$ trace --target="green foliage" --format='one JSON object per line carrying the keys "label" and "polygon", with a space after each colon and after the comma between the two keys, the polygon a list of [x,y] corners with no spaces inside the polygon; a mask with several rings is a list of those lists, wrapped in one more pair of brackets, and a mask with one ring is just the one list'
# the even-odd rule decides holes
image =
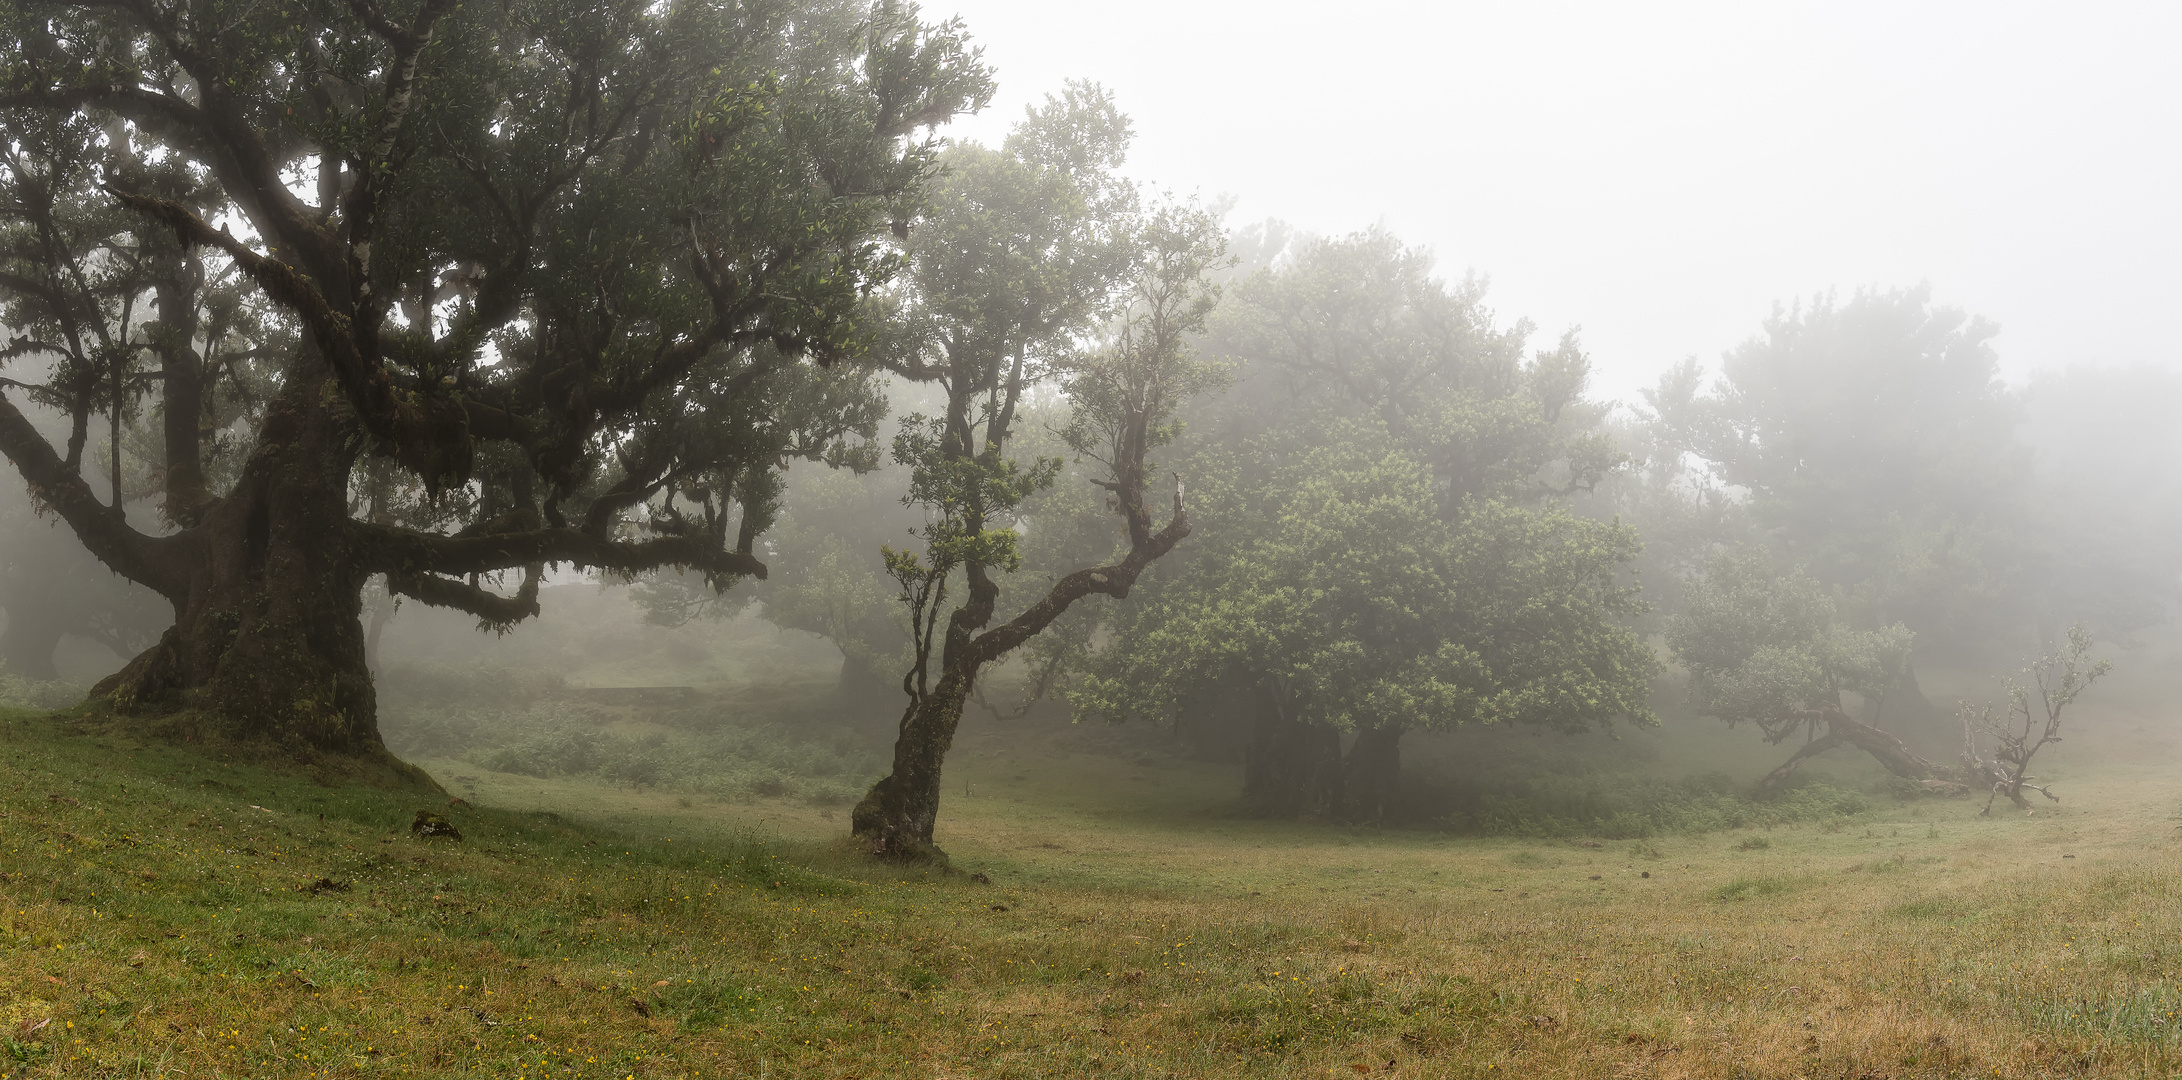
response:
{"label": "green foliage", "polygon": [[1133,453],[1167,446],[1180,432],[1172,417],[1179,406],[1209,391],[1225,387],[1232,374],[1228,363],[1202,359],[1195,344],[1220,301],[1220,289],[1208,279],[1228,267],[1225,233],[1218,216],[1192,203],[1158,205],[1132,224],[1137,261],[1119,299],[1119,314],[1104,327],[1103,340],[1069,366],[1064,386],[1071,413],[1058,435],[1080,457],[1089,457],[1113,472]]}
{"label": "green foliage", "polygon": [[1241,687],[1289,720],[1340,728],[1448,728],[1468,724],[1520,723],[1582,728],[1626,717],[1645,722],[1652,655],[1626,624],[1642,610],[1633,588],[1616,576],[1638,548],[1628,529],[1537,506],[1558,493],[1594,485],[1619,455],[1593,438],[1596,414],[1579,400],[1587,366],[1572,338],[1525,361],[1526,324],[1496,330],[1476,280],[1452,288],[1431,276],[1429,259],[1381,231],[1301,243],[1279,254],[1278,228],[1245,237],[1255,270],[1208,325],[1207,352],[1224,362],[1235,389],[1195,406],[1171,467],[1189,479],[1197,532],[1178,567],[1147,582],[1142,602],[1086,643],[1069,696],[1079,714],[1173,722],[1203,707],[1211,687]]}
{"label": "green foliage", "polygon": [[1052,485],[1060,469],[1059,459],[1037,459],[1026,465],[1004,456],[998,441],[988,441],[983,450],[971,455],[949,440],[946,420],[913,414],[905,420],[893,446],[894,461],[908,470],[910,481],[903,503],[928,509],[927,523],[919,534],[925,550],[921,553],[886,550],[887,571],[907,589],[924,579],[942,579],[964,563],[1013,572],[1021,567],[1016,548],[1017,532],[1011,527],[975,528],[973,524],[989,520],[1008,520],[1028,497]]}
{"label": "green foliage", "polygon": [[911,643],[908,688],[914,701],[924,699],[952,576],[963,573],[987,621],[996,587],[987,571],[1016,572],[1019,511],[1026,499],[1053,486],[1062,466],[1057,457],[1017,461],[1009,447],[1027,391],[1073,364],[1079,336],[1110,310],[1113,291],[1136,261],[1129,221],[1136,207],[1136,189],[1113,173],[1126,152],[1130,128],[1109,94],[1090,84],[1072,83],[1063,95],[1029,111],[998,151],[969,143],[951,147],[929,211],[910,240],[908,277],[895,314],[902,336],[891,344],[893,367],[912,379],[936,383],[946,395],[940,416],[909,415],[894,438],[892,460],[908,473],[903,505],[923,510],[919,551],[884,546],[882,561],[907,612]]}
{"label": "green foliage", "polygon": [[[466,761],[494,771],[544,778],[569,778],[734,799],[771,798],[836,805],[847,801],[884,768],[883,744],[865,731],[844,727],[828,714],[832,700],[815,701],[809,707],[757,714],[709,703],[652,712],[631,726],[610,713],[551,692],[502,693],[494,688],[505,681],[488,674],[478,679],[444,673],[429,688],[411,687],[388,702],[384,724],[389,749],[407,758]],[[403,683],[430,678],[429,672],[406,668],[394,676]]]}
{"label": "green foliage", "polygon": [[[941,415],[911,414],[894,440],[893,457],[910,479],[903,504],[923,510],[919,550],[883,549],[884,564],[908,610],[912,644],[911,696],[921,702],[952,575],[961,572],[969,597],[950,625],[950,651],[991,620],[1003,585],[992,577],[1021,570],[1020,539],[1030,529],[1051,558],[1070,550],[1095,558],[1113,554],[1114,545],[1069,541],[1086,522],[1049,500],[1033,512],[1032,500],[1052,489],[1066,466],[1060,456],[1021,456],[1023,420],[1040,407],[1030,393],[1040,382],[1059,380],[1067,409],[1050,424],[1065,449],[1103,465],[1105,474],[1083,478],[1111,493],[1133,547],[1149,543],[1146,453],[1173,438],[1172,413],[1182,401],[1221,382],[1220,367],[1199,360],[1188,340],[1203,329],[1219,294],[1207,279],[1222,263],[1225,239],[1216,216],[1190,203],[1142,209],[1136,187],[1116,174],[1129,140],[1128,124],[1107,93],[1086,83],[1029,112],[997,152],[973,145],[955,146],[927,225],[912,238],[896,371],[937,384],[946,394]],[[1062,641],[1081,642],[1086,619],[1076,618]],[[1048,648],[1042,666],[1051,671],[1061,653]]]}
{"label": "green foliage", "polygon": [[1369,419],[1428,466],[1450,504],[1472,495],[1524,499],[1590,487],[1621,462],[1621,454],[1597,438],[1598,410],[1580,399],[1589,365],[1572,334],[1525,360],[1528,321],[1496,328],[1481,279],[1471,278],[1452,286],[1432,276],[1430,256],[1379,228],[1345,237],[1304,240],[1232,289],[1233,297],[1211,328],[1210,350],[1238,366],[1239,386],[1226,400],[1208,404],[1203,419],[1223,440],[1276,431],[1301,446],[1331,423]]}
{"label": "green foliage", "polygon": [[[764,567],[754,553],[780,510],[781,470],[791,458],[871,469],[886,403],[869,356],[886,334],[880,294],[906,261],[895,238],[920,211],[941,150],[933,128],[989,99],[992,82],[957,21],[926,25],[912,4],[607,2],[207,5],[129,11],[60,0],[0,6],[14,48],[0,55],[0,202],[0,318],[19,330],[4,349],[6,453],[104,562],[162,594],[223,610],[240,598],[205,599],[203,573],[225,556],[154,557],[169,540],[208,553],[251,542],[232,523],[261,520],[268,484],[293,479],[326,496],[309,526],[271,528],[340,551],[313,577],[222,582],[240,596],[298,590],[343,618],[372,574],[405,598],[465,610],[496,631],[530,615],[547,565],[688,575],[656,584],[661,611],[684,611]],[[298,670],[255,672],[257,680],[363,676],[353,641],[245,622]],[[125,475],[142,474],[181,540],[139,533],[121,513]],[[87,431],[104,418],[110,497],[103,504],[82,480]],[[67,434],[33,438],[17,394],[65,419]],[[224,677],[181,664],[176,691]],[[161,438],[132,441],[123,433],[154,416]],[[522,580],[514,596],[490,591],[504,573]],[[220,633],[185,619],[180,638]]]}
{"label": "green foliage", "polygon": [[1697,437],[1693,430],[1708,421],[1701,399],[1703,372],[1693,359],[1671,368],[1651,387],[1640,391],[1644,404],[1607,418],[1606,433],[1628,455],[1630,466],[1608,474],[1594,489],[1573,499],[1574,508],[1591,516],[1619,520],[1635,529],[1645,545],[1629,570],[1643,584],[1651,609],[1643,625],[1657,633],[1667,617],[1682,608],[1682,583],[1701,574],[1706,560],[1724,548],[1751,541],[1757,536],[1746,498],[1730,491],[1691,451]]}
{"label": "green foliage", "polygon": [[83,686],[55,680],[35,680],[0,669],[0,707],[35,710],[47,710],[64,708],[81,701],[86,690]]}
{"label": "green foliage", "polygon": [[1346,729],[1390,722],[1425,729],[1511,722],[1583,729],[1622,717],[1646,718],[1651,656],[1641,641],[1614,621],[1637,610],[1634,592],[1615,580],[1614,571],[1635,548],[1633,535],[1615,526],[1473,498],[1450,523],[1425,465],[1401,451],[1374,451],[1384,432],[1348,427],[1323,448],[1303,450],[1274,472],[1266,489],[1246,492],[1209,480],[1205,515],[1224,526],[1183,580],[1166,585],[1128,621],[1109,658],[1070,695],[1079,709],[1112,717],[1172,717],[1207,682],[1235,671],[1278,682],[1312,721]]}
{"label": "green foliage", "polygon": [[1704,577],[1685,586],[1683,610],[1668,622],[1667,641],[1677,661],[1689,669],[1694,702],[1701,712],[1733,724],[1755,723],[1771,742],[1780,742],[1842,711],[1841,693],[1850,692],[1878,701],[1898,683],[1907,664],[1911,633],[1899,624],[1874,631],[1854,631],[1843,625],[1825,588],[1799,569],[1782,569],[1763,548],[1747,547],[1721,553],[1707,561]]}

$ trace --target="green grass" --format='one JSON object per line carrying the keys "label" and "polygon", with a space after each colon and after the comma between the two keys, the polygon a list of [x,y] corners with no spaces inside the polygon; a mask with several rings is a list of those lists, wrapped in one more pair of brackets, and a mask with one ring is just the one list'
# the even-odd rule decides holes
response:
{"label": "green grass", "polygon": [[[843,812],[799,798],[736,802],[585,777],[466,771],[469,806],[411,794],[324,786],[167,747],[69,734],[56,722],[13,713],[0,737],[0,1076],[1037,1077],[1357,1076],[1362,1069],[1399,1076],[2171,1076],[2182,1064],[2174,1037],[2182,898],[2173,813],[2181,794],[2151,753],[2095,769],[2079,761],[2057,812],[1978,819],[1970,802],[1928,799],[1765,832],[1659,836],[1638,841],[1492,839],[1231,818],[1229,767],[1107,754],[1046,727],[974,725],[956,745],[940,838],[966,876],[875,868],[842,842]],[[406,823],[425,808],[447,813],[467,835],[461,843],[412,839]],[[443,781],[475,763],[426,759]]]}

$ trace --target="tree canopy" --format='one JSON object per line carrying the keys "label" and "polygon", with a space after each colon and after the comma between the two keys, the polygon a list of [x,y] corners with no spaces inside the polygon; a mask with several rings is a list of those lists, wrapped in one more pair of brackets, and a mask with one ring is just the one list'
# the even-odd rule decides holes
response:
{"label": "tree canopy", "polygon": [[1912,633],[1900,623],[1860,631],[1843,622],[1827,589],[1801,569],[1780,566],[1764,548],[1746,547],[1723,552],[1708,561],[1703,577],[1685,587],[1683,609],[1668,621],[1667,640],[1675,659],[1688,669],[1693,699],[1698,711],[1733,725],[1749,722],[1759,728],[1768,742],[1779,744],[1803,734],[1807,742],[1767,779],[1779,784],[1809,757],[1842,744],[1864,749],[1893,773],[1915,781],[1927,778],[1934,769],[1894,736],[1852,717],[1843,695],[1852,694],[1872,705],[1872,719],[1879,720],[1887,694],[1899,687],[1907,669]]}
{"label": "tree canopy", "polygon": [[2014,601],[2024,563],[2021,539],[2007,524],[2020,508],[2031,456],[2019,438],[2020,404],[1999,380],[1993,324],[1932,303],[1928,287],[1887,291],[1863,290],[1844,302],[1828,296],[1774,312],[1757,336],[1727,353],[1716,393],[1702,394],[1695,365],[1687,365],[1653,397],[1662,419],[1708,461],[1722,482],[1747,491],[1754,521],[1822,584],[1844,587],[1867,625],[1901,620],[1936,643],[1985,633]]}
{"label": "tree canopy", "polygon": [[[1476,281],[1450,287],[1430,275],[1428,260],[1378,230],[1337,239],[1309,241],[1238,285],[1210,340],[1237,368],[1237,390],[1196,410],[1176,466],[1199,478],[1199,514],[1207,533],[1142,606],[1122,614],[1070,694],[1078,709],[1112,718],[1169,718],[1203,706],[1212,687],[1249,697],[1258,716],[1245,769],[1245,793],[1267,811],[1379,815],[1394,791],[1401,731],[1506,721],[1579,728],[1623,717],[1646,721],[1651,654],[1625,622],[1640,609],[1620,570],[1638,547],[1629,530],[1540,505],[1595,482],[1617,462],[1581,397],[1587,366],[1572,337],[1525,358],[1527,324],[1495,329]],[[1344,766],[1341,733],[1357,733]]]}
{"label": "tree canopy", "polygon": [[[938,150],[922,133],[989,96],[991,82],[956,24],[923,25],[910,6],[795,2],[571,5],[555,0],[472,8],[450,3],[95,4],[30,1],[0,11],[23,48],[0,60],[0,121],[8,135],[0,297],[14,331],[5,355],[45,367],[0,395],[0,449],[100,560],[175,604],[175,630],[101,690],[119,705],[203,698],[237,731],[346,751],[377,747],[354,610],[364,580],[381,573],[396,593],[503,625],[536,612],[536,585],[548,563],[621,571],[684,566],[717,587],[764,571],[752,544],[771,520],[782,458],[865,459],[883,402],[864,374],[818,368],[863,354],[876,336],[869,299],[898,267],[894,238],[916,214]],[[169,532],[134,529],[81,475],[90,422],[103,418],[118,471],[124,427],[150,397],[164,429],[156,472]],[[36,405],[64,413],[69,436],[55,447],[23,411]],[[521,578],[512,595],[488,587],[502,573]]]}

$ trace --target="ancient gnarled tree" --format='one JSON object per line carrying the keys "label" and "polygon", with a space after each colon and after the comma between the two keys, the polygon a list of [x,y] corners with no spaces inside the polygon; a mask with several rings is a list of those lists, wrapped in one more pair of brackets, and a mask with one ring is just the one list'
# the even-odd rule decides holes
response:
{"label": "ancient gnarled tree", "polygon": [[[0,59],[0,318],[9,326],[0,394],[0,452],[100,560],[171,601],[176,620],[163,639],[96,690],[116,708],[182,711],[233,736],[345,754],[381,753],[358,613],[365,581],[382,574],[394,593],[505,625],[533,614],[544,569],[555,564],[627,572],[671,565],[704,574],[715,587],[764,571],[752,547],[772,515],[779,466],[789,455],[842,458],[873,432],[884,406],[868,379],[822,364],[865,347],[870,293],[893,272],[894,246],[932,168],[930,128],[989,95],[988,78],[955,25],[923,26],[908,6],[807,3],[320,0],[26,0],[1,11],[12,47]],[[131,501],[156,502],[159,520],[124,513]]]}

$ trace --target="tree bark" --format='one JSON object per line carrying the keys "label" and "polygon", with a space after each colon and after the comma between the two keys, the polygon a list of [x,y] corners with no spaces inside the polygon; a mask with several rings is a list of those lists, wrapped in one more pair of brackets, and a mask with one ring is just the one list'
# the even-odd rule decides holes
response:
{"label": "tree bark", "polygon": [[1284,819],[1338,814],[1344,806],[1344,772],[1339,731],[1299,719],[1276,686],[1261,687],[1258,715],[1244,762],[1243,800],[1253,814]]}
{"label": "tree bark", "polygon": [[1932,763],[1913,752],[1901,739],[1850,717],[1835,708],[1825,713],[1821,719],[1828,733],[1809,743],[1765,778],[1761,785],[1770,789],[1783,782],[1808,758],[1838,746],[1851,746],[1866,752],[1891,773],[1906,779],[1921,781],[1932,778],[1938,770]]}
{"label": "tree bark", "polygon": [[1800,766],[1808,759],[1842,744],[1842,739],[1830,734],[1812,740],[1800,749],[1787,761],[1777,767],[1761,781],[1761,787],[1767,789],[1775,788],[1789,779]]}
{"label": "tree bark", "polygon": [[1359,729],[1347,755],[1344,784],[1347,800],[1346,818],[1351,821],[1372,822],[1383,820],[1393,809],[1399,796],[1400,768],[1400,741],[1405,730],[1398,724],[1385,724]]}
{"label": "tree bark", "polygon": [[1925,780],[1935,772],[1932,763],[1913,752],[1901,739],[1843,715],[1836,715],[1829,720],[1829,735],[1866,752],[1891,773],[1912,780]]}
{"label": "tree bark", "polygon": [[163,590],[175,604],[175,623],[156,644],[93,689],[92,696],[125,713],[189,710],[214,733],[235,740],[293,745],[336,754],[374,756],[385,753],[375,723],[375,696],[366,659],[361,592],[370,569],[347,520],[346,485],[353,456],[339,422],[306,394],[283,395],[235,491],[209,508],[197,525],[179,536],[190,546],[182,580]]}
{"label": "tree bark", "polygon": [[901,861],[945,861],[946,855],[933,841],[942,787],[942,768],[975,677],[974,671],[948,670],[934,690],[905,711],[889,775],[878,782],[852,812],[852,833],[869,844],[874,855]]}
{"label": "tree bark", "polygon": [[933,835],[941,789],[941,767],[980,670],[1036,635],[1080,599],[1096,594],[1125,600],[1141,573],[1191,533],[1180,484],[1177,480],[1170,520],[1154,535],[1138,490],[1123,495],[1123,512],[1132,529],[1132,548],[1119,563],[1076,570],[1060,578],[1040,599],[1009,621],[980,632],[991,620],[999,589],[981,565],[965,565],[969,600],[949,616],[939,682],[926,694],[913,693],[896,742],[894,769],[875,783],[852,813],[852,835],[865,842],[874,856],[903,861],[945,861]]}

